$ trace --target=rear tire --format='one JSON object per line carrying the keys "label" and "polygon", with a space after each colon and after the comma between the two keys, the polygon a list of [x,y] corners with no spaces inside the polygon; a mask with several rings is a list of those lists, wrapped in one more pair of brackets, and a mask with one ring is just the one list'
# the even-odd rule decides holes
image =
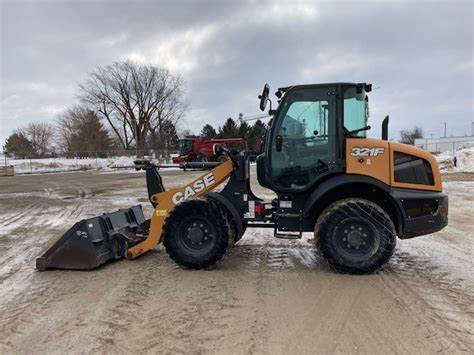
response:
{"label": "rear tire", "polygon": [[353,198],[338,201],[329,206],[319,217],[315,227],[315,237],[318,249],[325,258],[331,267],[340,272],[354,274],[365,274],[374,272],[387,262],[393,253],[396,243],[396,232],[392,221],[386,212],[378,205],[368,200]]}
{"label": "rear tire", "polygon": [[165,222],[163,232],[163,242],[167,252],[176,263],[182,266],[194,269],[210,268],[223,258],[230,244],[229,237],[231,233],[229,229],[229,225],[221,213],[216,213],[210,202],[202,199],[191,200],[185,201],[175,206],[168,216]]}

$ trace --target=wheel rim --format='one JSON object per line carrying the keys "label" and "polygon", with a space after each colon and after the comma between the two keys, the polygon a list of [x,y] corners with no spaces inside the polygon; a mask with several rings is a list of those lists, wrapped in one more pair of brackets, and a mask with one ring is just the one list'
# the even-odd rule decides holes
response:
{"label": "wheel rim", "polygon": [[350,218],[343,221],[335,228],[333,236],[334,245],[340,255],[352,259],[359,260],[368,258],[376,253],[380,245],[379,233],[372,223],[363,219],[357,218]]}
{"label": "wheel rim", "polygon": [[178,244],[190,254],[196,254],[200,255],[211,250],[214,244],[217,233],[215,229],[206,219],[197,217],[187,217],[180,223],[176,237]]}

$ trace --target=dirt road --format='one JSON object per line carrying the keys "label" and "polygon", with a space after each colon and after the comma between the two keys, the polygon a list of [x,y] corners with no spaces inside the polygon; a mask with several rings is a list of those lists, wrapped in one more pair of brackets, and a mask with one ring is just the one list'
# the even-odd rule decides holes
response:
{"label": "dirt road", "polygon": [[[121,260],[91,272],[58,271],[40,272],[34,271],[34,259],[63,232],[77,220],[138,203],[147,204],[144,174],[82,172],[78,173],[22,176],[0,180],[0,300],[0,353],[122,353],[131,352],[158,353],[272,353],[321,353],[474,353],[474,285],[473,268],[474,222],[473,218],[474,200],[472,176],[453,177],[444,185],[450,196],[450,225],[445,230],[430,236],[399,242],[395,255],[387,266],[377,274],[366,276],[351,276],[333,273],[317,256],[308,235],[301,241],[282,241],[273,239],[270,231],[248,231],[242,240],[216,269],[211,271],[184,271],[173,263],[161,249],[149,253],[134,261]],[[191,179],[196,173],[164,172],[164,185],[170,187]]]}

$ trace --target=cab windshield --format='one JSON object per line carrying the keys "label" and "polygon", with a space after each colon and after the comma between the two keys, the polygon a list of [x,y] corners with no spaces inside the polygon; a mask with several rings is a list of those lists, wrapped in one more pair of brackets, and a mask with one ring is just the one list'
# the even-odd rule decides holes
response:
{"label": "cab windshield", "polygon": [[[363,89],[359,89],[353,86],[354,87],[348,87],[344,92],[344,126],[348,133],[349,132],[355,130],[360,129],[367,126],[368,116],[369,116],[368,101],[368,97],[366,93]],[[366,137],[366,130],[351,134],[354,136],[362,137]]]}
{"label": "cab windshield", "polygon": [[189,139],[179,140],[179,151],[180,155],[185,155],[192,151],[193,147],[193,141]]}

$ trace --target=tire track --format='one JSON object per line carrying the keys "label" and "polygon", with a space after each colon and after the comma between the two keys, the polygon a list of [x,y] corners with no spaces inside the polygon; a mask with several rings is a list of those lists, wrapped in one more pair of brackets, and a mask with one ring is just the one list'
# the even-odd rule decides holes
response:
{"label": "tire track", "polygon": [[474,310],[472,306],[474,302],[474,296],[466,293],[466,289],[458,285],[449,273],[440,271],[430,263],[428,259],[414,258],[406,253],[396,253],[387,268],[389,273],[379,274],[383,283],[395,297],[402,307],[419,318],[421,323],[426,324],[431,338],[439,339],[444,351],[453,351],[453,348],[465,352],[474,352]]}

